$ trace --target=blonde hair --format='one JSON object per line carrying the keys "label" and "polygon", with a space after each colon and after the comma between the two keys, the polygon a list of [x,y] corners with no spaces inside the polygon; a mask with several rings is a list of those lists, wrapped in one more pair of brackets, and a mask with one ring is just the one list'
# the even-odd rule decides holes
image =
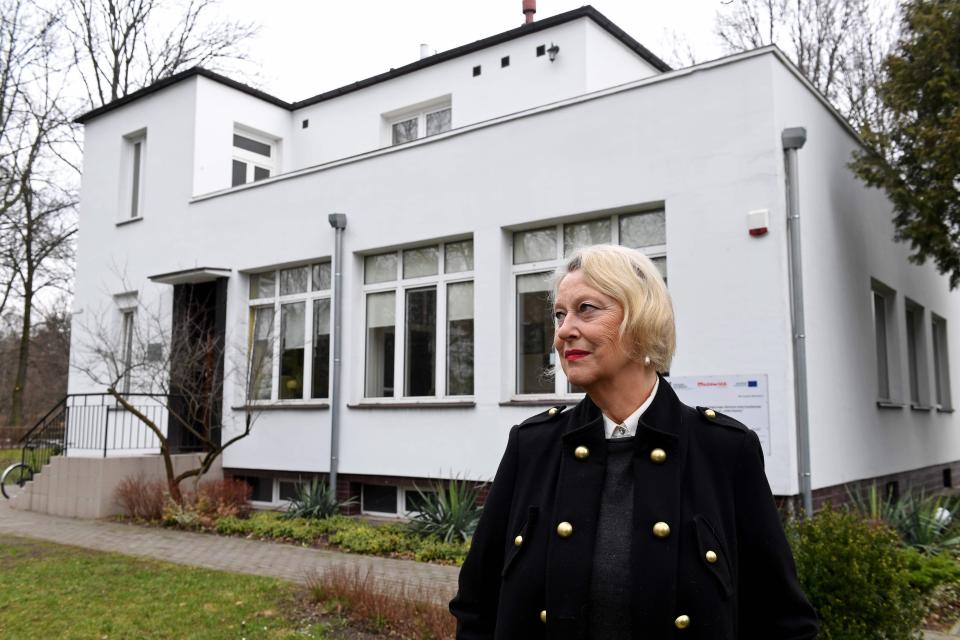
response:
{"label": "blonde hair", "polygon": [[588,285],[617,301],[623,307],[624,317],[620,327],[620,335],[630,357],[641,362],[649,356],[651,365],[659,372],[669,371],[676,345],[674,315],[671,299],[661,274],[650,258],[637,250],[615,245],[594,245],[578,249],[556,273],[553,284],[553,299],[562,278],[574,271],[580,271]]}

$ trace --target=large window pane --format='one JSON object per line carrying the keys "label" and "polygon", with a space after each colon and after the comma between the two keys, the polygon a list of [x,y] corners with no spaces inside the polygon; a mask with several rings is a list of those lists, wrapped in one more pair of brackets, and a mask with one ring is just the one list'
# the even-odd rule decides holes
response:
{"label": "large window pane", "polygon": [[271,272],[251,274],[250,279],[250,299],[271,298],[275,296],[276,284],[275,272]]}
{"label": "large window pane", "polygon": [[396,145],[417,139],[418,135],[418,117],[393,124],[392,129],[392,144]]}
{"label": "large window pane", "polygon": [[405,353],[405,396],[435,396],[436,336],[436,287],[406,291],[406,330]]}
{"label": "large window pane", "polygon": [[620,244],[632,248],[640,248],[648,246],[662,245],[666,243],[665,230],[665,215],[663,211],[620,216],[619,222],[620,232]]}
{"label": "large window pane", "polygon": [[233,145],[238,148],[258,154],[267,157],[271,157],[272,149],[270,145],[234,133],[233,140]]}
{"label": "large window pane", "polygon": [[393,486],[372,485],[364,484],[361,491],[361,507],[363,511],[367,511],[393,514],[397,512],[397,487]]}
{"label": "large window pane", "polygon": [[943,409],[952,409],[950,382],[948,351],[947,328],[946,320],[932,315],[932,323],[931,330],[933,341],[935,399],[937,406]]}
{"label": "large window pane", "polygon": [[131,212],[130,217],[135,218],[139,216],[140,190],[142,155],[142,141],[137,141],[133,143],[132,177],[131,186]]}
{"label": "large window pane", "polygon": [[305,302],[287,304],[281,305],[281,328],[279,398],[284,399],[303,398],[304,388],[303,384],[305,350]]}
{"label": "large window pane", "polygon": [[312,398],[329,398],[330,325],[330,300],[326,299],[314,300],[313,309],[313,344],[312,377]]}
{"label": "large window pane", "polygon": [[876,348],[878,375],[878,398],[883,399],[890,399],[890,392],[887,347],[886,305],[884,297],[878,293],[874,292],[874,313]]}
{"label": "large window pane", "polygon": [[394,384],[395,306],[395,291],[367,295],[366,323],[367,327],[365,397],[392,397]]}
{"label": "large window pane", "polygon": [[518,232],[514,233],[514,264],[528,263],[538,261],[553,260],[557,258],[556,227]]}
{"label": "large window pane", "polygon": [[329,290],[331,287],[331,264],[328,262],[312,265],[312,290],[315,291]]}
{"label": "large window pane", "polygon": [[517,276],[517,348],[517,394],[551,393],[555,390],[553,380],[550,374],[553,337],[553,322],[549,299],[550,283],[550,272]]}
{"label": "large window pane", "polygon": [[251,356],[249,376],[249,396],[253,399],[270,399],[271,392],[273,346],[273,327],[274,311],[273,307],[259,307],[252,310],[252,317],[251,345],[250,352]]}
{"label": "large window pane", "polygon": [[232,177],[231,186],[238,186],[246,183],[247,167],[247,163],[237,160],[232,160]]}
{"label": "large window pane", "polygon": [[310,278],[310,274],[309,267],[298,267],[296,268],[282,270],[280,273],[280,295],[288,295],[306,292]]}
{"label": "large window pane", "polygon": [[563,225],[564,243],[564,257],[569,256],[580,248],[597,244],[609,244],[611,240],[611,221],[609,217],[604,219],[588,222]]}
{"label": "large window pane", "polygon": [[474,391],[474,289],[473,282],[464,282],[448,285],[447,290],[447,395],[472,395]]}
{"label": "large window pane", "polygon": [[445,246],[444,259],[445,264],[444,273],[454,273],[473,270],[474,263],[473,248],[473,244],[472,240],[466,240],[464,241],[447,243]]}
{"label": "large window pane", "polygon": [[918,352],[917,348],[918,336],[918,324],[917,319],[918,313],[917,308],[907,307],[906,314],[907,352],[910,393],[910,399],[911,403],[920,404],[919,373]]}
{"label": "large window pane", "polygon": [[364,281],[366,284],[397,280],[397,254],[394,252],[384,254],[368,256],[365,258]]}
{"label": "large window pane", "polygon": [[448,131],[451,127],[451,109],[447,108],[439,111],[426,114],[426,135],[432,135]]}
{"label": "large window pane", "polygon": [[438,272],[438,246],[430,246],[407,250],[403,251],[403,278],[410,278],[436,275]]}

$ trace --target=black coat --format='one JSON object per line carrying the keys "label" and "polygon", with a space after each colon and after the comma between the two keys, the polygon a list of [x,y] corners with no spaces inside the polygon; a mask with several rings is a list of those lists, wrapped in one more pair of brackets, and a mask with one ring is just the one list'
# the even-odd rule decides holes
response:
{"label": "black coat", "polygon": [[[638,424],[633,467],[635,485],[631,550],[633,605],[630,612],[635,637],[647,640],[807,640],[817,636],[816,615],[798,585],[792,556],[764,473],[762,451],[756,434],[737,421],[708,409],[693,409],[682,404],[663,378],[657,394]],[[588,397],[571,409],[554,408],[513,427],[459,580],[459,591],[449,607],[458,620],[458,640],[499,639],[521,640],[585,638],[599,501],[605,474],[606,443],[601,412]],[[573,533],[565,537],[557,533],[559,522],[571,523]]]}

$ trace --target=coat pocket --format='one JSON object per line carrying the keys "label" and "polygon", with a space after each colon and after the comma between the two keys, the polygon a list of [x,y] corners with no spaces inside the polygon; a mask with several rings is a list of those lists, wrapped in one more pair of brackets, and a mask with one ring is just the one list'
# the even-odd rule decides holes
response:
{"label": "coat pocket", "polygon": [[698,547],[701,562],[715,578],[725,598],[729,598],[732,592],[732,578],[727,551],[716,531],[706,518],[698,514],[694,519]]}
{"label": "coat pocket", "polygon": [[539,509],[537,506],[529,506],[526,519],[517,531],[513,532],[513,538],[507,542],[508,548],[505,558],[501,576],[505,577],[510,569],[522,552],[523,548],[531,543],[531,535],[537,520]]}

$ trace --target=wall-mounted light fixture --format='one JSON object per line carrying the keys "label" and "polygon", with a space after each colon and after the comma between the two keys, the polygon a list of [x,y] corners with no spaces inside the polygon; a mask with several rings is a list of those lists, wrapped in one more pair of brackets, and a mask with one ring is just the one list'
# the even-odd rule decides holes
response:
{"label": "wall-mounted light fixture", "polygon": [[547,50],[548,55],[551,62],[555,61],[560,49],[558,45],[551,43],[551,46]]}

